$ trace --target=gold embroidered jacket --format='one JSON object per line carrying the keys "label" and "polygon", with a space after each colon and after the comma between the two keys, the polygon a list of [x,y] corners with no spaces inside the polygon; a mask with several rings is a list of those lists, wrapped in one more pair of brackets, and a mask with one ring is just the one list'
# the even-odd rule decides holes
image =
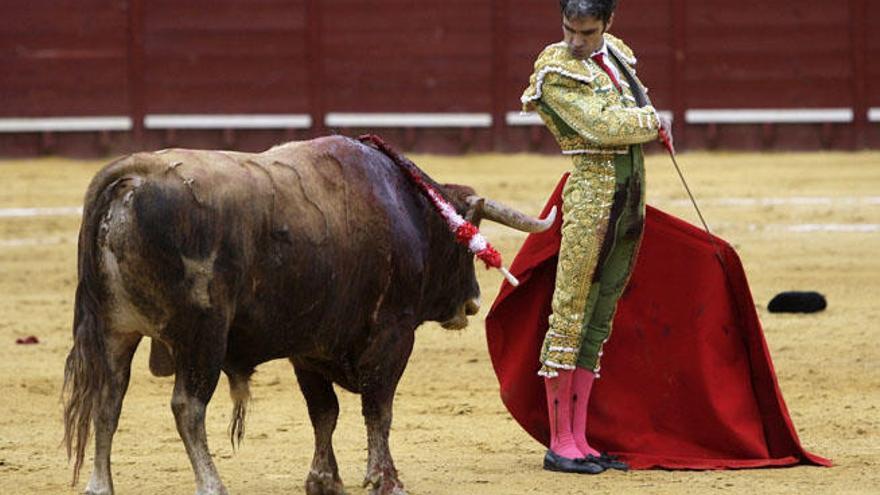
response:
{"label": "gold embroidered jacket", "polygon": [[[548,128],[555,136],[564,154],[586,154],[628,153],[628,146],[652,141],[658,137],[659,121],[656,111],[652,105],[638,107],[633,91],[623,73],[619,79],[623,92],[618,92],[611,79],[599,65],[591,59],[582,60],[571,57],[564,41],[547,46],[535,61],[534,72],[530,78],[530,84],[522,96],[523,111],[537,111]],[[643,91],[648,92],[635,75],[636,60],[630,48],[617,38],[609,34],[604,35],[609,50],[625,67],[619,68],[628,71]]]}

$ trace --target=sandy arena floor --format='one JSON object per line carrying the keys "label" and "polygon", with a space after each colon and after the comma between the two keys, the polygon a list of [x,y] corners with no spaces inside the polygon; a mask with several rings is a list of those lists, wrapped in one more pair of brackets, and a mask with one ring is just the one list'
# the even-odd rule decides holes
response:
{"label": "sandy arena floor", "polygon": [[[880,153],[838,154],[684,154],[680,160],[713,230],[736,246],[746,267],[787,404],[806,448],[834,459],[836,467],[703,472],[644,471],[629,473],[610,472],[594,477],[552,474],[541,470],[542,448],[512,422],[501,402],[486,350],[482,319],[501,283],[497,273],[480,270],[485,308],[464,332],[449,332],[429,324],[417,331],[416,348],[398,391],[391,443],[402,480],[411,494],[632,493],[880,493],[880,324]],[[79,206],[87,183],[103,162],[41,159],[0,163],[0,437],[0,493],[59,494],[80,492],[69,487],[71,472],[60,444],[62,434],[60,392],[64,359],[70,345],[78,216],[67,208]],[[209,409],[208,432],[218,468],[231,494],[301,493],[311,458],[313,439],[305,406],[287,362],[264,364],[255,376],[247,436],[241,450],[233,453],[226,433],[231,407],[224,378]],[[169,407],[172,380],[152,378],[147,369],[148,346],[140,346],[113,453],[116,490],[121,494],[193,493],[192,474]],[[481,155],[461,158],[418,156],[414,160],[439,180],[472,184],[482,193],[536,214],[569,161],[563,157]],[[340,391],[342,413],[334,440],[343,478],[351,494],[367,493],[360,485],[366,461],[366,441],[358,396]],[[696,223],[696,218],[668,158],[659,155],[648,157],[649,203]],[[767,313],[764,306],[776,292],[795,289],[819,290],[828,296],[829,310],[813,316],[780,316]],[[489,224],[483,231],[510,261],[524,236]],[[32,216],[28,211],[11,209],[61,207],[51,215]],[[15,339],[37,335],[40,345],[15,345]]]}

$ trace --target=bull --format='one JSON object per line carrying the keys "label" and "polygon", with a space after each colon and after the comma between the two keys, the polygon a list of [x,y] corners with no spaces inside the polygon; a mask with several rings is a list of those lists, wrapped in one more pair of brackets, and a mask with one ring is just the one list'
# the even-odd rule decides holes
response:
{"label": "bull", "polygon": [[[94,177],[87,191],[78,245],[78,273],[73,328],[73,344],[65,364],[65,442],[77,482],[93,425],[95,442],[94,466],[85,493],[113,494],[110,458],[112,440],[129,380],[133,354],[144,336],[151,339],[150,371],[157,376],[174,376],[171,409],[195,475],[197,495],[227,493],[209,453],[204,420],[221,372],[227,375],[234,406],[230,430],[234,444],[242,440],[251,373],[263,362],[284,358],[292,363],[315,434],[314,458],[304,486],[308,494],[344,493],[331,441],[340,408],[332,384],[361,395],[368,440],[368,458],[364,485],[379,494],[404,493],[388,445],[393,396],[413,347],[415,329],[425,321],[436,321],[449,330],[463,328],[480,307],[473,255],[457,241],[437,212],[401,170],[405,158],[352,139],[329,137],[281,145],[259,154],[179,149],[134,154],[111,163]],[[537,220],[475,195],[471,187],[437,184],[419,170],[423,180],[433,186],[461,214],[478,224],[480,217],[526,231],[546,230],[554,219]]]}

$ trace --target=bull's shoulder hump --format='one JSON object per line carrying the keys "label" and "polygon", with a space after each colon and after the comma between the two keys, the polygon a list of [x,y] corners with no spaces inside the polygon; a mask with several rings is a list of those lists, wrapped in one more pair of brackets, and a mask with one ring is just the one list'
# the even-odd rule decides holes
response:
{"label": "bull's shoulder hump", "polygon": [[314,164],[323,163],[329,160],[343,166],[347,166],[363,161],[367,153],[375,150],[357,140],[339,135],[321,137],[306,141],[292,142],[277,146],[260,154],[260,158],[267,158],[287,163],[295,163],[300,164],[309,163]]}
{"label": "bull's shoulder hump", "polygon": [[322,137],[308,141],[309,148],[318,153],[325,153],[333,155],[344,154],[354,152],[362,152],[367,146],[357,140],[342,136],[336,135]]}
{"label": "bull's shoulder hump", "polygon": [[287,152],[298,149],[310,142],[308,141],[291,141],[283,143],[273,146],[259,154],[264,156],[269,155],[270,156],[276,153]]}

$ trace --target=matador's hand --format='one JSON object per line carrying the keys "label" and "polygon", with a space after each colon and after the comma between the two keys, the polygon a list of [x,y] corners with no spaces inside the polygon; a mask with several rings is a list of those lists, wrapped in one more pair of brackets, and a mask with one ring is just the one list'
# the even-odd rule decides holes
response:
{"label": "matador's hand", "polygon": [[672,133],[672,119],[668,117],[658,115],[660,122],[659,139],[667,150],[672,154],[675,155],[674,140]]}

